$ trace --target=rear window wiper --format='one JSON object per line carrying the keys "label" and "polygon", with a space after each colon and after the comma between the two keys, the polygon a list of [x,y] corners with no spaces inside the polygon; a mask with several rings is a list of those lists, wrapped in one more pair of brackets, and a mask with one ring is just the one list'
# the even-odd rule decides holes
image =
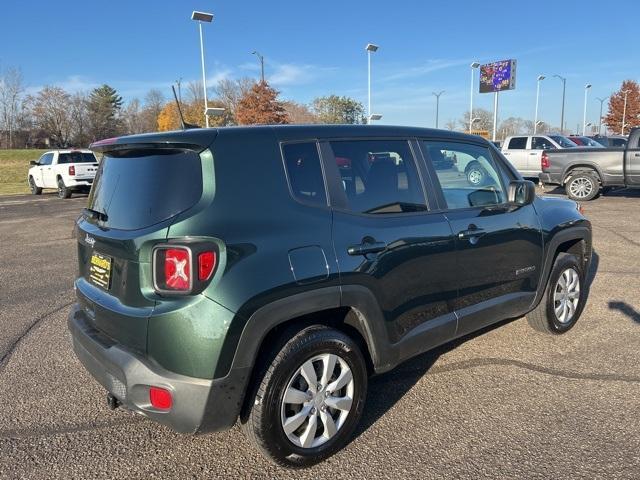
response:
{"label": "rear window wiper", "polygon": [[106,213],[102,212],[89,208],[83,208],[83,213],[89,217],[92,218],[105,222],[109,219]]}

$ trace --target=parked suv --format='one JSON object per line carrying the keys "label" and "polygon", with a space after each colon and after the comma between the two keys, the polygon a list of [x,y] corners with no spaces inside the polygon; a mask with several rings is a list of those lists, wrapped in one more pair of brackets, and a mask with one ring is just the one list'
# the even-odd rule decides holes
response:
{"label": "parked suv", "polygon": [[[103,156],[87,207],[76,225],[79,271],[75,284],[77,301],[67,318],[76,354],[89,372],[105,387],[110,407],[123,406],[181,432],[211,432],[230,428],[239,419],[250,440],[273,461],[289,467],[309,466],[332,455],[350,439],[364,410],[368,375],[389,371],[408,358],[502,320],[526,316],[535,330],[563,334],[575,325],[587,299],[586,277],[591,257],[591,227],[572,200],[536,197],[533,182],[524,181],[494,146],[480,137],[428,129],[379,126],[267,126],[192,130],[126,137],[93,144]],[[434,169],[435,153],[476,158],[485,170],[481,185],[470,184],[464,174],[454,169]]]}
{"label": "parked suv", "polygon": [[541,134],[539,135],[526,135],[507,137],[504,142],[502,148],[503,155],[507,158],[523,177],[528,178],[538,178],[541,168],[540,169],[542,152],[546,150],[555,149],[574,148],[578,145],[564,136],[556,134]]}

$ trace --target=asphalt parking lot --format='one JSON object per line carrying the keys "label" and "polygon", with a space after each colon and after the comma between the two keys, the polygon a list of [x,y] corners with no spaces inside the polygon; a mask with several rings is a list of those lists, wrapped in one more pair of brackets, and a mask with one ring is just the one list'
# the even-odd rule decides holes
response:
{"label": "asphalt parking lot", "polygon": [[396,370],[372,380],[361,429],[345,450],[310,470],[292,472],[274,467],[249,446],[237,427],[228,432],[205,436],[182,436],[124,410],[108,411],[103,390],[83,369],[73,354],[66,329],[66,315],[73,298],[72,283],[76,268],[73,222],[87,199],[79,197],[64,201],[52,195],[0,197],[0,478],[212,478],[216,477],[305,478],[484,478],[640,478],[640,191],[619,191],[585,204],[586,214],[593,222],[595,254],[592,271],[594,278],[587,307],[576,327],[563,337],[551,337],[534,332],[523,318],[512,321],[409,361]]}

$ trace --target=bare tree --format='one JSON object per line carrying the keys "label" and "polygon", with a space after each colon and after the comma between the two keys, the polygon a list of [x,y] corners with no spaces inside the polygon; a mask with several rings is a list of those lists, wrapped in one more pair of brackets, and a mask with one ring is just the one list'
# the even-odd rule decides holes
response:
{"label": "bare tree", "polygon": [[[493,114],[485,109],[479,108],[473,108],[473,118],[478,120],[473,121],[473,130],[491,130],[493,123]],[[469,111],[466,111],[460,121],[461,126],[464,131],[469,131]]]}
{"label": "bare tree", "polygon": [[56,147],[68,147],[73,133],[73,120],[71,114],[71,97],[61,87],[46,86],[34,97],[28,97],[28,104],[35,123],[53,142]]}
{"label": "bare tree", "polygon": [[289,118],[290,123],[295,124],[312,124],[319,123],[319,121],[315,114],[313,113],[307,105],[301,104],[294,101],[286,101],[283,102],[285,110]]}
{"label": "bare tree", "polygon": [[166,102],[165,98],[161,91],[157,89],[151,89],[146,95],[144,101],[144,107],[141,113],[141,132],[153,132],[158,130],[158,118]]}
{"label": "bare tree", "polygon": [[19,116],[21,112],[21,98],[24,91],[23,79],[21,71],[16,68],[10,68],[0,75],[0,126],[6,135],[6,144],[8,148],[13,148],[14,142],[14,135],[17,125],[20,121]]}
{"label": "bare tree", "polygon": [[143,113],[140,102],[137,98],[133,98],[123,109],[122,114],[124,130],[126,134],[136,134],[145,132]]}
{"label": "bare tree", "polygon": [[78,92],[70,97],[69,106],[73,132],[72,140],[73,146],[87,146],[91,140],[88,134],[89,127],[88,120],[87,97],[86,93],[82,92]]}
{"label": "bare tree", "polygon": [[446,122],[445,127],[446,129],[451,131],[456,130],[457,124],[457,123],[455,120],[451,119],[450,120]]}
{"label": "bare tree", "polygon": [[245,97],[251,90],[255,84],[255,80],[247,77],[236,79],[221,79],[213,90],[216,97],[235,118],[236,111],[241,98]]}

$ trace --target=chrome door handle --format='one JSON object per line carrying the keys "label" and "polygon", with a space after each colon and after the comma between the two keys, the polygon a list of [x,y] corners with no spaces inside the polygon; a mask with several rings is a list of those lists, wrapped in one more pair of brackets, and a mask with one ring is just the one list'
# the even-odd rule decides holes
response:
{"label": "chrome door handle", "polygon": [[465,239],[469,239],[478,238],[486,234],[486,232],[482,229],[468,229],[470,230],[465,230],[458,233],[458,238],[462,240]]}

